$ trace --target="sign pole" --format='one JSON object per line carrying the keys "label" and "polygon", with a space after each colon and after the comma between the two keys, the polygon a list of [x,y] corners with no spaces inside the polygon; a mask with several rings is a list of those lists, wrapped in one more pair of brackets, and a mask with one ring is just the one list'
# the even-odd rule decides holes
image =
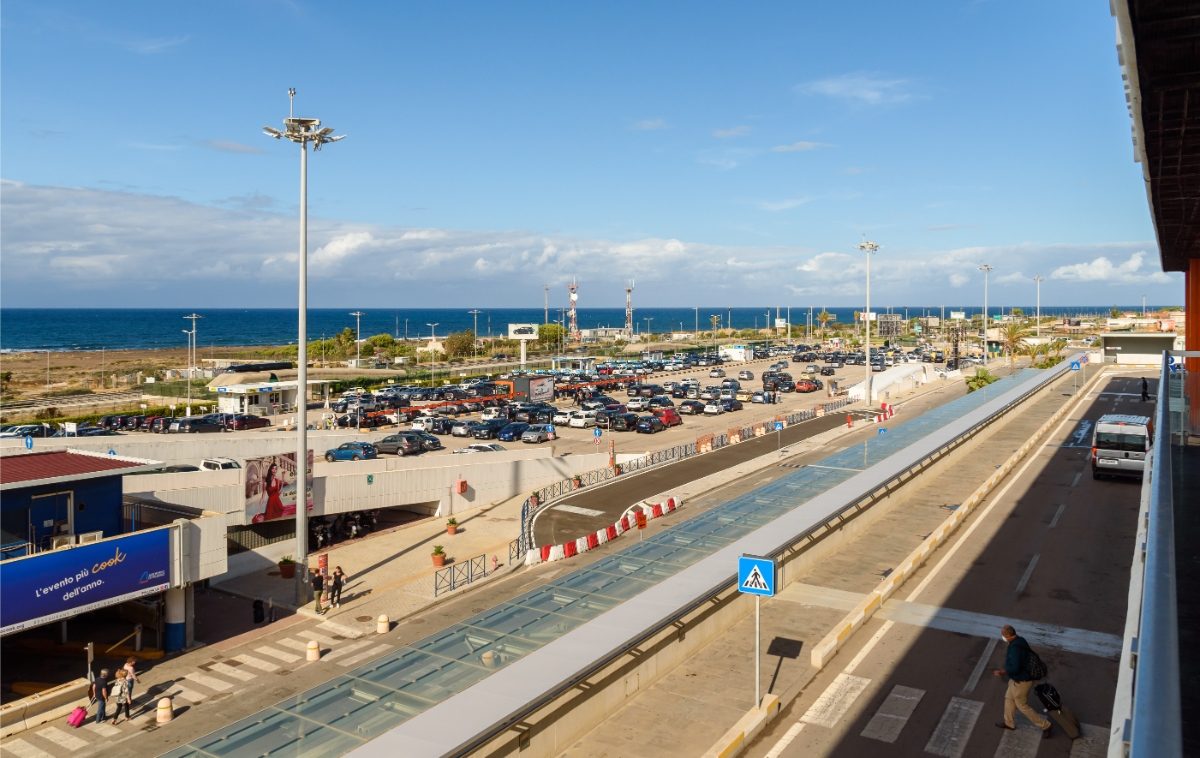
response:
{"label": "sign pole", "polygon": [[760,616],[761,596],[755,594],[755,696],[754,707],[758,708],[761,702],[760,693],[761,660],[760,653],[761,640],[760,627]]}

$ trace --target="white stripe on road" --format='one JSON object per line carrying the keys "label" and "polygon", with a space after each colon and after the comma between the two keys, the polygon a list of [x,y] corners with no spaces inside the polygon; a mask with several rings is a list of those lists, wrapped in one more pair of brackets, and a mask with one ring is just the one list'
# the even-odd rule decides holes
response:
{"label": "white stripe on road", "polygon": [[309,639],[316,639],[323,646],[332,646],[335,644],[336,640],[331,637],[324,635],[313,630],[308,630],[298,633],[303,637]]}
{"label": "white stripe on road", "polygon": [[946,758],[961,758],[972,730],[982,711],[983,702],[953,697],[942,716],[933,734],[925,747],[926,752]]}
{"label": "white stripe on road", "polygon": [[800,720],[810,724],[833,728],[853,705],[869,683],[869,679],[841,673],[835,679],[816,700]]}
{"label": "white stripe on road", "polygon": [[286,638],[277,641],[275,644],[277,644],[302,651],[306,651],[307,649],[308,640],[298,640],[290,638]]}
{"label": "white stripe on road", "polygon": [[352,657],[336,661],[339,665],[346,666],[350,666],[367,659],[381,654],[393,647],[387,644],[381,644],[370,648]]}
{"label": "white stripe on road", "polygon": [[788,730],[765,755],[765,758],[779,758],[783,752],[800,733],[806,725],[802,722],[797,721]]}
{"label": "white stripe on road", "polygon": [[1057,525],[1066,508],[1066,504],[1064,503],[1059,505],[1057,509],[1053,518],[1048,527],[1050,529],[1054,529]]}
{"label": "white stripe on road", "polygon": [[596,510],[568,504],[562,504],[551,507],[551,510],[558,510],[585,516],[592,517],[602,516],[605,512],[601,510]]}
{"label": "white stripe on road", "polygon": [[182,698],[190,703],[197,704],[204,701],[208,695],[196,691],[176,683],[170,689],[174,695]]}
{"label": "white stripe on road", "polygon": [[244,682],[254,680],[258,675],[253,672],[249,671],[220,662],[216,662],[209,667],[212,672],[218,673]]}
{"label": "white stripe on road", "polygon": [[335,649],[327,655],[323,657],[326,660],[332,660],[362,648],[370,644],[370,640],[357,641],[359,642],[350,643]]}
{"label": "white stripe on road", "polygon": [[894,743],[924,695],[926,691],[900,685],[896,685],[860,734],[863,737],[889,743]]}
{"label": "white stripe on road", "polygon": [[52,754],[44,751],[34,746],[22,739],[18,738],[4,741],[4,749],[18,758],[53,758]]}
{"label": "white stripe on road", "polygon": [[233,688],[233,684],[220,679],[196,672],[191,672],[184,679],[201,685],[206,688],[214,690],[218,692],[224,692]]}
{"label": "white stripe on road", "polygon": [[1084,472],[1081,470],[1074,477],[1070,486],[1073,488],[1077,486]]}
{"label": "white stripe on road", "polygon": [[273,649],[269,647],[259,647],[254,651],[261,654],[278,659],[286,663],[291,663],[300,660],[300,656]]}
{"label": "white stripe on road", "polygon": [[121,733],[121,730],[107,722],[98,724],[90,720],[83,725],[82,729],[88,732],[94,733],[102,737],[109,737]]}
{"label": "white stripe on road", "polygon": [[247,654],[242,654],[234,657],[234,659],[246,665],[260,670],[269,673],[279,670],[280,665],[266,661]]}
{"label": "white stripe on road", "polygon": [[1020,579],[1016,588],[1016,594],[1019,595],[1023,593],[1040,558],[1040,554],[1035,554]]}
{"label": "white stripe on road", "polygon": [[88,742],[73,735],[56,726],[52,726],[35,732],[38,736],[64,748],[70,751],[74,751],[87,746]]}
{"label": "white stripe on road", "polygon": [[1107,755],[1107,751],[1109,739],[1109,730],[1105,727],[1089,724],[1080,724],[1081,737],[1073,741],[1071,745],[1070,758],[1102,758]]}
{"label": "white stripe on road", "polygon": [[1043,736],[1040,729],[1023,724],[1014,730],[1002,730],[1002,735],[998,746],[994,754],[994,758],[1032,758],[1036,755]]}
{"label": "white stripe on road", "polygon": [[994,635],[988,639],[988,642],[982,655],[976,664],[967,682],[962,689],[962,694],[970,694],[978,684],[983,672],[991,658],[997,645],[998,640]]}

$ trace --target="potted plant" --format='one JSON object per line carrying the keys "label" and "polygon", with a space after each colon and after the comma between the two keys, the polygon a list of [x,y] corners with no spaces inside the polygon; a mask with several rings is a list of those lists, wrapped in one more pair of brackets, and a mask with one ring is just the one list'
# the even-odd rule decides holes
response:
{"label": "potted plant", "polygon": [[539,503],[539,499],[537,490],[531,494],[529,498],[529,502],[531,506],[536,507]]}
{"label": "potted plant", "polygon": [[572,479],[572,484],[574,489],[578,489],[582,488],[583,484],[582,479],[580,475],[575,475]]}
{"label": "potted plant", "polygon": [[443,546],[439,545],[435,545],[433,548],[432,557],[432,562],[435,567],[441,567],[445,565],[446,555]]}
{"label": "potted plant", "polygon": [[294,578],[296,564],[291,555],[288,555],[279,560],[278,565],[281,577],[287,579]]}
{"label": "potted plant", "polygon": [[447,528],[447,533],[450,535],[454,535],[457,533],[458,521],[452,517],[447,520],[446,526]]}

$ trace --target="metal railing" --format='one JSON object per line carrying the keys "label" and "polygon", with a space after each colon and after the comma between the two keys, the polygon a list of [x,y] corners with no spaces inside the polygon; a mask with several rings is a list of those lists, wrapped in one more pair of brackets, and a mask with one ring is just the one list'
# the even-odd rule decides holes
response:
{"label": "metal railing", "polygon": [[[1172,427],[1172,405],[1177,399],[1179,407],[1186,409],[1184,382],[1172,370],[1176,358],[1165,352],[1154,415],[1155,430],[1150,465],[1143,486],[1149,488],[1145,525],[1146,538],[1139,557],[1143,565],[1140,613],[1137,620],[1136,636],[1127,641],[1129,666],[1133,669],[1132,702],[1127,712],[1121,743],[1110,745],[1109,756],[1125,753],[1132,758],[1172,758],[1183,755],[1179,644],[1175,568]],[[1186,432],[1186,418],[1179,418],[1180,433]],[[1178,398],[1172,396],[1172,388],[1177,389]]]}
{"label": "metal railing", "polygon": [[483,554],[472,558],[462,563],[455,563],[437,571],[434,575],[434,596],[437,597],[440,593],[454,590],[488,575],[487,562],[487,555]]}

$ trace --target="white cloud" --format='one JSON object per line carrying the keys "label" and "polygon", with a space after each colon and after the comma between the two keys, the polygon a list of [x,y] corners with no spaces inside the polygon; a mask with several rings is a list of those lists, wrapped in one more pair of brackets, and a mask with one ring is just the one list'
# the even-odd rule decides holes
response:
{"label": "white cloud", "polygon": [[713,130],[712,136],[718,139],[725,139],[739,137],[749,135],[753,129],[749,126],[744,125],[740,125],[729,128]]}
{"label": "white cloud", "polygon": [[242,154],[261,154],[265,152],[258,147],[236,142],[223,140],[203,140],[200,144],[205,147],[222,152]]}
{"label": "white cloud", "polygon": [[801,152],[814,150],[826,146],[825,144],[811,141],[799,141],[788,144],[778,145],[771,148],[771,152],[784,153]]}
{"label": "white cloud", "polygon": [[648,131],[659,130],[667,128],[667,124],[663,118],[652,118],[637,121],[633,123],[631,128],[636,131]]}
{"label": "white cloud", "polygon": [[969,279],[965,274],[956,272],[950,274],[948,278],[948,282],[951,287],[958,288],[962,287],[968,283]]}
{"label": "white cloud", "polygon": [[1131,254],[1126,261],[1114,264],[1107,256],[1099,256],[1090,261],[1058,267],[1051,272],[1050,279],[1080,282],[1100,282],[1111,284],[1165,283],[1170,281],[1170,277],[1162,271],[1143,270],[1147,252],[1139,250]]}
{"label": "white cloud", "polygon": [[803,94],[820,95],[867,105],[879,105],[906,102],[914,97],[909,90],[910,84],[909,80],[898,78],[886,78],[872,73],[851,73],[814,81],[797,86],[796,90]]}

